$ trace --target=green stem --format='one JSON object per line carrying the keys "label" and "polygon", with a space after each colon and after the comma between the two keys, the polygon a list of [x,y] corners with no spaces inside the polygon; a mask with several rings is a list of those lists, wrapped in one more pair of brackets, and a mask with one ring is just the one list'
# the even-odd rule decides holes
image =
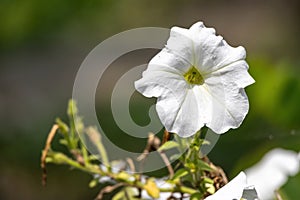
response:
{"label": "green stem", "polygon": [[[130,182],[128,178],[124,179],[121,179],[117,178],[119,174],[120,173],[114,173],[116,174],[107,171],[103,171],[96,165],[82,165],[80,164],[76,161],[59,152],[50,152],[48,153],[48,157],[53,163],[60,164],[65,164],[69,165],[74,168],[92,174],[98,174],[101,176],[107,176],[112,178],[118,181],[118,182],[122,182],[129,186],[143,189],[146,185],[137,179],[135,180],[137,181],[131,181]],[[198,192],[197,190],[184,186],[178,185],[173,186],[175,187],[167,188],[159,188],[160,192],[173,192],[171,193],[177,192],[191,194]],[[127,174],[130,176],[132,175]]]}
{"label": "green stem", "polygon": [[83,145],[82,143],[81,148],[81,149],[84,161],[85,164],[89,164],[90,162],[89,163],[88,151],[87,150]]}
{"label": "green stem", "polygon": [[109,162],[106,151],[102,143],[101,142],[97,142],[97,148],[99,152],[102,159],[103,164],[107,167],[111,166],[109,164]]}
{"label": "green stem", "polygon": [[80,170],[86,172],[93,174],[106,175],[98,166],[94,165],[82,165],[76,161],[70,158],[64,154],[59,152],[48,152],[47,158],[46,161],[48,162],[52,162],[56,164],[66,164],[71,166],[72,167]]}
{"label": "green stem", "polygon": [[184,186],[176,186],[172,188],[159,188],[160,192],[177,192],[189,194],[193,194],[197,192],[199,192],[199,191],[192,188],[191,188]]}

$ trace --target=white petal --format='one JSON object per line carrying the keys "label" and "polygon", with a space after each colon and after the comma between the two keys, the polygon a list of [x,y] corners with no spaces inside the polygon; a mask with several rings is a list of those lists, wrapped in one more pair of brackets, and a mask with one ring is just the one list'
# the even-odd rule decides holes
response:
{"label": "white petal", "polygon": [[176,55],[170,53],[165,49],[161,51],[153,58],[152,58],[147,68],[143,73],[143,78],[135,82],[135,88],[145,96],[148,97],[158,97],[168,91],[172,93],[178,93],[179,96],[183,94],[184,90],[187,86],[187,84],[184,78],[184,73],[190,68],[189,64]]}
{"label": "white petal", "polygon": [[[137,90],[147,97],[158,97],[156,107],[157,112],[160,119],[163,124],[168,131],[176,133],[182,137],[188,137],[197,132],[200,128],[204,126],[205,121],[202,119],[204,115],[200,116],[200,112],[198,111],[199,97],[200,99],[200,104],[206,105],[210,102],[204,104],[202,99],[206,96],[201,94],[198,98],[191,89],[190,85],[188,85],[181,71],[180,67],[184,67],[184,61],[175,57],[171,54],[165,51],[161,51],[156,57],[152,59],[146,71],[144,71],[142,79],[135,82],[135,86]],[[205,113],[204,108],[201,113]]]}
{"label": "white petal", "polygon": [[200,22],[193,25],[190,29],[190,33],[193,40],[193,46],[195,58],[196,65],[202,73],[208,74],[213,72],[230,64],[240,60],[244,60],[246,56],[246,52],[244,48],[240,46],[235,48],[228,45],[226,41],[220,36],[216,36],[214,28],[207,28],[202,25],[204,24]]}
{"label": "white petal", "polygon": [[213,72],[210,74],[204,75],[205,79],[209,79],[211,77],[215,77],[220,78],[220,82],[234,82],[240,88],[244,88],[254,83],[255,81],[250,75],[248,72],[248,68],[249,68],[248,64],[243,60],[239,61],[238,61],[218,70]]}
{"label": "white petal", "polygon": [[266,154],[261,161],[245,171],[247,175],[249,184],[254,185],[256,189],[261,200],[268,200],[274,198],[274,192],[278,189],[285,184],[289,176],[292,176],[299,172],[299,168],[300,162],[297,153],[292,151],[281,149],[274,149]]}
{"label": "white petal", "polygon": [[193,93],[189,92],[189,86],[186,82],[183,76],[167,71],[156,71],[146,70],[143,74],[143,78],[135,82],[135,86],[137,90],[147,97],[158,97],[156,107],[157,112],[159,117],[161,121],[169,132],[173,132],[178,134],[184,136],[184,134],[193,134],[200,129],[200,126],[195,127],[193,122],[198,119],[197,104],[195,97],[194,98]]}
{"label": "white petal", "polygon": [[164,49],[157,54],[157,55],[152,58],[148,66],[147,70],[154,71],[169,71],[173,73],[176,73],[181,74],[182,77],[189,69],[191,65],[189,62],[174,54],[165,48]]}
{"label": "white petal", "polygon": [[147,70],[143,73],[143,77],[139,80],[135,82],[135,88],[145,96],[148,97],[158,97],[163,95],[166,96],[171,95],[177,98],[182,99],[184,98],[184,92],[187,87],[186,81],[185,81],[184,77],[172,72],[166,70],[169,70],[167,69],[164,71],[151,71]]}
{"label": "white petal", "polygon": [[210,76],[205,78],[205,85],[210,93],[211,95],[211,102],[213,102],[210,121],[206,125],[215,132],[220,134],[225,132],[231,128],[235,128],[239,127],[248,112],[249,108],[248,98],[243,88],[250,84],[252,84],[254,81],[247,71],[248,67],[247,63],[244,61],[239,61],[210,75]]}
{"label": "white petal", "polygon": [[191,38],[189,30],[184,28],[177,27],[173,27],[171,28],[170,37],[167,42],[166,49],[171,53],[190,63],[191,65],[191,61],[195,59],[194,58],[193,50],[191,47],[193,44],[192,38]]}
{"label": "white petal", "polygon": [[243,191],[246,186],[247,186],[247,179],[245,173],[242,172],[232,180],[230,182],[220,189],[214,194],[204,199],[206,200],[240,200],[243,194]]}
{"label": "white petal", "polygon": [[200,113],[198,109],[197,100],[195,95],[193,91],[189,89],[185,90],[185,94],[184,98],[180,98],[178,95],[176,96],[173,94],[169,93],[158,98],[157,104],[156,106],[158,114],[162,122],[165,126],[168,131],[176,133],[182,137],[188,137],[196,133],[200,128],[204,126],[203,122],[200,121]]}

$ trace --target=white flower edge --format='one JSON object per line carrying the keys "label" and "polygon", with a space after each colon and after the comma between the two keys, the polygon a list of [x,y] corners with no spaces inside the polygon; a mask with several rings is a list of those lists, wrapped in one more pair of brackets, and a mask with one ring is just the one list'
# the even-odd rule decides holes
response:
{"label": "white flower edge", "polygon": [[209,196],[204,200],[241,200],[239,199],[248,200],[258,200],[258,197],[255,188],[252,186],[248,186],[246,174],[244,172],[240,172],[238,175],[227,184],[216,192],[215,194]]}
{"label": "white flower edge", "polygon": [[258,194],[261,200],[267,200],[275,198],[275,191],[281,188],[287,181],[289,176],[293,176],[299,173],[300,165],[300,153],[296,153],[296,152],[279,148],[275,148],[264,155],[264,157],[256,164],[248,169],[245,170],[248,179],[248,183],[255,185]]}
{"label": "white flower edge", "polygon": [[[146,97],[157,97],[156,109],[159,117],[166,129],[170,132],[176,133],[182,137],[188,137],[194,134],[205,125],[218,134],[224,133],[230,129],[239,127],[247,114],[249,109],[248,97],[243,89],[254,82],[253,78],[248,74],[248,64],[244,61],[246,54],[245,49],[241,47],[234,48],[227,44],[225,40],[220,36],[216,36],[214,29],[205,27],[201,21],[193,25],[188,29],[176,27],[172,28],[166,47],[151,60],[141,79],[135,82],[135,88]],[[203,82],[199,81],[195,84],[189,83],[184,75],[194,66],[203,78]]]}

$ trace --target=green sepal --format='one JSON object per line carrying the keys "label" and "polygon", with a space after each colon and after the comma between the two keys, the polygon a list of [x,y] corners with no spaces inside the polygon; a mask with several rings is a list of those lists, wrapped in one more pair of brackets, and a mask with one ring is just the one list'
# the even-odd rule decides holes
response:
{"label": "green sepal", "polygon": [[169,141],[165,142],[162,146],[160,146],[158,150],[159,152],[167,150],[174,148],[178,148],[179,146],[179,144],[177,142],[173,141]]}

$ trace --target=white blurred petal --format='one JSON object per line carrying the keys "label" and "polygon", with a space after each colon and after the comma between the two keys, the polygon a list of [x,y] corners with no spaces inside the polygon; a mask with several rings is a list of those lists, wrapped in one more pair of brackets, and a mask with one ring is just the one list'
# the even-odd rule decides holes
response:
{"label": "white blurred petal", "polygon": [[245,171],[247,175],[249,185],[250,184],[255,185],[255,187],[261,200],[270,200],[274,198],[275,191],[285,184],[289,176],[294,176],[299,172],[299,168],[300,162],[299,155],[295,152],[277,148],[279,149],[274,149],[266,154],[262,159],[262,160],[250,168]]}
{"label": "white blurred petal", "polygon": [[106,183],[112,183],[112,184],[116,183],[114,180],[107,176],[101,176],[99,179],[99,183],[103,183],[101,184]]}

